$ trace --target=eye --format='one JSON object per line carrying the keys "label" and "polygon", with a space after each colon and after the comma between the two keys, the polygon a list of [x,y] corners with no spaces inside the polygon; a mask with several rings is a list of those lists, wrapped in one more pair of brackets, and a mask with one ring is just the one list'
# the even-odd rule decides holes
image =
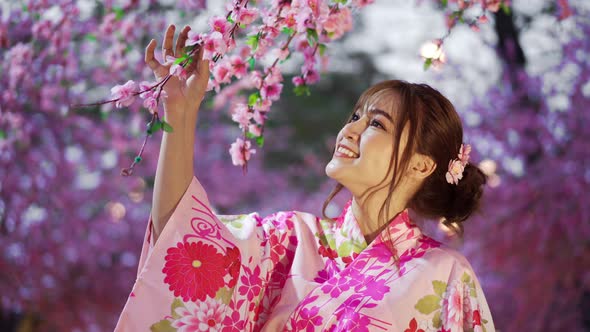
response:
{"label": "eye", "polygon": [[360,118],[356,112],[352,115],[352,116],[350,120],[349,119],[349,123],[355,121],[357,121],[359,118],[360,120]]}
{"label": "eye", "polygon": [[381,123],[376,120],[372,120],[371,123],[372,126],[381,127],[379,128],[385,129],[385,128]]}

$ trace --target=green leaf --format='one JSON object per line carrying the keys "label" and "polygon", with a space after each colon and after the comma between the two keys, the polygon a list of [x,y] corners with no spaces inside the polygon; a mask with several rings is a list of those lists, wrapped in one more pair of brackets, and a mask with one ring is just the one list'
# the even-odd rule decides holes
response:
{"label": "green leaf", "polygon": [[161,129],[162,127],[162,122],[161,122],[157,120],[153,122],[152,122],[150,126],[149,127],[149,132],[153,133]]}
{"label": "green leaf", "polygon": [[175,319],[181,318],[180,317],[180,316],[176,311],[177,308],[181,307],[185,307],[184,303],[179,298],[175,298],[172,303],[171,306],[171,316]]}
{"label": "green leaf", "polygon": [[243,226],[242,220],[233,220],[235,221],[231,221],[229,224],[233,227],[237,229],[241,229]]}
{"label": "green leaf", "polygon": [[309,86],[305,85],[302,85],[295,87],[294,90],[293,90],[296,96],[304,96],[302,95],[310,96],[311,94],[311,90],[310,92]]}
{"label": "green leaf", "polygon": [[434,314],[432,321],[433,323],[433,327],[438,328],[440,328],[442,326],[442,322],[440,317],[442,312],[438,311]]}
{"label": "green leaf", "polygon": [[227,22],[230,22],[228,23],[234,24],[235,22],[229,15],[227,18]]}
{"label": "green leaf", "polygon": [[173,127],[169,124],[166,122],[162,122],[162,128],[164,131],[169,133],[173,132]]}
{"label": "green leaf", "polygon": [[436,310],[440,309],[440,299],[438,296],[434,295],[427,295],[420,299],[415,306],[416,309],[420,312],[427,315],[430,314]]}
{"label": "green leaf", "polygon": [[500,5],[500,7],[504,12],[506,15],[510,15],[511,9],[510,11],[510,7],[503,2]]}
{"label": "green leaf", "polygon": [[320,56],[323,56],[327,47],[325,44],[320,44],[318,45],[319,51]]}
{"label": "green leaf", "polygon": [[248,59],[249,67],[250,65],[250,70],[253,70],[255,66],[255,59],[256,58],[252,57]]}
{"label": "green leaf", "polygon": [[435,290],[436,295],[438,295],[441,299],[445,290],[446,290],[447,284],[444,282],[436,280],[435,280],[433,281],[432,281],[434,292]]}
{"label": "green leaf", "polygon": [[215,298],[219,300],[224,303],[224,304],[229,305],[232,295],[232,290],[226,287],[221,287],[217,292],[215,296]]}
{"label": "green leaf", "polygon": [[176,332],[177,330],[171,326],[171,322],[168,320],[164,319],[150,326],[150,330],[153,332]]}
{"label": "green leaf", "polygon": [[426,58],[423,66],[424,71],[428,70],[431,65],[432,65],[433,59],[431,58]]}
{"label": "green leaf", "polygon": [[117,20],[121,20],[125,14],[124,9],[117,7],[113,7],[113,10],[115,14],[115,19]]}
{"label": "green leaf", "polygon": [[0,139],[5,139],[7,136],[5,131],[1,130],[0,131]]}
{"label": "green leaf", "polygon": [[253,106],[259,101],[261,97],[259,92],[255,92],[255,93],[250,94],[248,100],[248,106]]}
{"label": "green leaf", "polygon": [[318,35],[316,30],[314,29],[308,28],[307,31],[307,39],[310,46],[314,46],[318,39]]}
{"label": "green leaf", "polygon": [[85,37],[87,40],[95,42],[97,41],[97,37],[93,34],[86,34]]}
{"label": "green leaf", "polygon": [[260,135],[262,136],[257,137],[256,140],[256,144],[260,147],[262,148],[264,144],[264,136]]}
{"label": "green leaf", "polygon": [[187,55],[185,55],[181,56],[182,57],[176,59],[174,62],[174,64],[179,64],[185,60],[186,60]]}
{"label": "green leaf", "polygon": [[337,252],[340,257],[346,257],[351,255],[352,249],[352,245],[350,241],[345,241],[337,248]]}
{"label": "green leaf", "polygon": [[25,4],[23,4],[22,7],[22,11],[24,12],[28,12],[29,10],[28,11],[28,6]]}
{"label": "green leaf", "polygon": [[260,34],[256,34],[256,35],[249,36],[246,41],[246,44],[250,46],[252,49],[252,51],[255,51],[257,49],[260,36]]}
{"label": "green leaf", "polygon": [[448,0],[441,0],[441,3],[443,7],[447,7],[448,3]]}
{"label": "green leaf", "polygon": [[282,33],[289,35],[292,35],[294,32],[293,28],[285,27],[282,29]]}
{"label": "green leaf", "polygon": [[249,132],[246,132],[246,138],[253,139],[257,138],[259,136],[257,136],[251,132],[247,131]]}
{"label": "green leaf", "polygon": [[470,283],[471,279],[470,275],[466,272],[465,271],[461,278],[461,281],[464,283]]}

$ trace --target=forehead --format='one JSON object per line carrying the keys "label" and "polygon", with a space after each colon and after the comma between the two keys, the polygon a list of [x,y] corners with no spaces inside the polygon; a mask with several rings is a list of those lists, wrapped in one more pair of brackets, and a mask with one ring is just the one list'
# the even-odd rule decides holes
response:
{"label": "forehead", "polygon": [[388,113],[393,116],[394,110],[396,108],[398,96],[393,90],[388,89],[384,89],[376,92],[365,98],[363,102],[359,106],[359,110],[364,113],[373,109],[379,109],[384,111]]}

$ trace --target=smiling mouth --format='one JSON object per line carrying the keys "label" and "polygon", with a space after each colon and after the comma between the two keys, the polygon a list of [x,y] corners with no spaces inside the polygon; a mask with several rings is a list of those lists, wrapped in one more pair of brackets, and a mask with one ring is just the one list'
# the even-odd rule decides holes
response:
{"label": "smiling mouth", "polygon": [[358,158],[359,156],[358,154],[342,146],[339,146],[336,151],[335,155],[343,157],[352,158]]}

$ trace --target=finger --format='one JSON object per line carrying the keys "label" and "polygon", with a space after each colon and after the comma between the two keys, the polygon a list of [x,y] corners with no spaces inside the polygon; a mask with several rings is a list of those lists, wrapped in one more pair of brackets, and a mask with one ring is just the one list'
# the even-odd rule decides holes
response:
{"label": "finger", "polygon": [[164,61],[166,61],[166,56],[174,56],[173,49],[173,41],[175,29],[175,27],[172,23],[171,25],[169,25],[166,31],[162,48],[162,53]]}
{"label": "finger", "polygon": [[157,44],[156,40],[152,39],[146,48],[145,53],[145,57],[144,59],[149,68],[155,73],[157,77],[161,77],[167,74],[167,69],[154,57],[155,49]]}
{"label": "finger", "polygon": [[177,40],[175,51],[176,57],[181,57],[184,53],[184,47],[186,42],[188,38],[188,32],[190,31],[190,27],[189,26],[185,26],[179,35],[179,36]]}
{"label": "finger", "polygon": [[203,60],[204,51],[204,47],[201,45],[199,48],[198,52],[195,52],[194,61],[192,62],[196,63],[196,67],[197,72],[200,77],[205,77],[206,81],[209,77],[209,60]]}

